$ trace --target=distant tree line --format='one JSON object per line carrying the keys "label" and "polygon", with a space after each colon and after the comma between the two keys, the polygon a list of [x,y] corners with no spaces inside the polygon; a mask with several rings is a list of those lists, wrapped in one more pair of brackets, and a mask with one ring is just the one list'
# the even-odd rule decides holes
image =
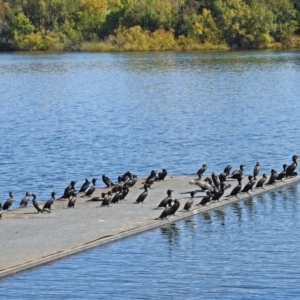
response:
{"label": "distant tree line", "polygon": [[300,33],[299,29],[300,19],[293,0],[0,0],[0,50],[48,50],[71,51],[127,51],[162,50],[227,49],[294,48],[300,48]]}

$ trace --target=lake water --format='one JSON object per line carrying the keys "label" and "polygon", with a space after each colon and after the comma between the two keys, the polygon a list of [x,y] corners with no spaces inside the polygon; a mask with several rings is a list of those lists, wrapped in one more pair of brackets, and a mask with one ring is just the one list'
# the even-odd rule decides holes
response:
{"label": "lake water", "polygon": [[[280,172],[283,163],[290,163],[292,154],[299,154],[300,142],[298,138],[300,109],[300,52],[249,51],[243,52],[86,54],[80,53],[50,54],[0,54],[0,139],[0,197],[2,203],[7,199],[9,190],[15,192],[15,209],[27,190],[37,193],[37,201],[48,199],[54,189],[59,196],[71,180],[76,180],[79,187],[85,178],[99,177],[98,187],[104,186],[100,179],[103,173],[114,179],[128,169],[142,178],[152,170],[168,169],[169,174],[181,175],[195,173],[204,162],[209,165],[208,172],[220,173],[226,164],[232,164],[235,170],[243,162],[246,173],[251,173],[256,161],[261,161],[261,172],[270,173],[271,167]],[[294,185],[287,188],[180,222],[133,237],[1,280],[0,293],[8,299],[30,299],[36,296],[51,299],[107,298],[154,299],[297,299],[300,293],[299,226],[299,185]]]}

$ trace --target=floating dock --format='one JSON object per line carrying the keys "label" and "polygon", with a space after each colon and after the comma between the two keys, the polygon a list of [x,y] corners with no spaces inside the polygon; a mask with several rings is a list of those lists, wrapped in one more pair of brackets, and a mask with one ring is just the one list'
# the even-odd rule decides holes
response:
{"label": "floating dock", "polygon": [[[227,189],[220,201],[212,201],[206,206],[194,206],[199,203],[205,192],[197,192],[194,199],[194,205],[190,211],[183,211],[184,204],[190,197],[190,191],[200,191],[199,186],[189,184],[190,180],[195,180],[196,176],[192,176],[167,176],[164,181],[154,183],[149,191],[144,203],[135,204],[138,195],[143,192],[143,180],[139,180],[134,187],[131,187],[126,199],[116,204],[110,204],[110,207],[101,207],[101,202],[90,202],[88,197],[78,197],[74,208],[67,208],[67,200],[56,200],[52,207],[52,213],[38,213],[32,205],[24,208],[1,212],[3,216],[0,222],[1,240],[0,271],[0,277],[6,276],[62,258],[82,251],[161,226],[165,226],[168,220],[156,220],[164,209],[155,209],[166,196],[168,189],[174,190],[171,198],[180,200],[181,205],[175,216],[168,219],[172,222],[211,210],[264,193],[280,189],[288,185],[300,182],[299,176],[277,182],[276,185],[265,186],[265,188],[253,189],[250,196],[246,193],[241,193],[236,197],[226,197],[237,184],[237,180],[228,180],[232,187]],[[96,190],[92,197],[100,196],[102,192],[107,192],[111,188],[102,188]],[[247,176],[242,181],[243,187],[248,181]],[[37,201],[41,206],[43,201],[37,196]]]}

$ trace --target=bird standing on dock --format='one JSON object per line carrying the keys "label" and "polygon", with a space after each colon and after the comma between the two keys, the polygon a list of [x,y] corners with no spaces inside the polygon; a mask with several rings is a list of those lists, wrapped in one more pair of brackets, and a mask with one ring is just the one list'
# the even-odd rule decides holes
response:
{"label": "bird standing on dock", "polygon": [[267,185],[271,185],[272,184],[276,185],[276,179],[278,174],[277,173],[273,168],[271,171],[271,174],[268,182]]}
{"label": "bird standing on dock", "polygon": [[112,198],[112,194],[110,190],[104,198],[102,202],[101,206],[109,206],[110,203]]}
{"label": "bird standing on dock", "polygon": [[136,202],[137,204],[141,202],[143,203],[143,202],[146,198],[148,194],[148,185],[146,184],[144,184],[144,192],[141,193],[136,200]]}
{"label": "bird standing on dock", "polygon": [[297,161],[298,157],[297,155],[293,155],[292,159],[293,161],[293,163],[286,168],[286,177],[297,176],[297,172],[295,172],[295,168],[296,169],[298,164]]}
{"label": "bird standing on dock", "polygon": [[205,206],[209,201],[210,203],[210,201],[212,197],[212,195],[210,191],[206,191],[206,196],[204,196],[198,204],[195,205],[200,205]]}
{"label": "bird standing on dock", "polygon": [[198,180],[202,180],[201,179],[204,173],[207,169],[207,165],[205,164],[203,164],[201,168],[198,170],[196,174],[198,175]]}
{"label": "bird standing on dock", "polygon": [[195,192],[193,191],[190,193],[191,197],[185,204],[184,208],[182,209],[189,211],[191,207],[192,207],[194,202],[194,198]]}
{"label": "bird standing on dock", "polygon": [[279,174],[278,175],[276,179],[277,180],[281,180],[282,182],[283,178],[287,177],[286,176],[286,172],[287,164],[283,164],[283,169],[281,173]]}
{"label": "bird standing on dock", "polygon": [[229,175],[232,169],[232,166],[231,165],[227,165],[224,169],[224,171],[223,172],[228,174],[226,175]]}
{"label": "bird standing on dock", "polygon": [[26,192],[25,196],[23,197],[20,203],[20,208],[27,207],[29,201],[31,196],[31,193],[30,192]]}
{"label": "bird standing on dock", "polygon": [[172,198],[171,193],[172,195],[173,190],[168,189],[167,192],[167,197],[162,200],[156,209],[162,207],[166,208],[166,206],[170,203],[169,201],[170,199],[172,203]]}
{"label": "bird standing on dock", "polygon": [[75,208],[75,204],[77,199],[77,194],[74,192],[70,195],[69,200],[67,206],[69,208],[73,207],[74,208]]}
{"label": "bird standing on dock", "polygon": [[213,197],[212,195],[212,200],[217,200],[219,202],[220,199],[223,195],[225,190],[224,189],[224,182],[223,184],[222,182],[221,187],[219,191],[214,190],[213,192],[212,190]]}
{"label": "bird standing on dock", "polygon": [[156,176],[156,171],[152,170],[150,174],[146,180],[147,181],[143,182],[143,184],[147,184],[150,189],[151,187],[151,185],[155,182]]}
{"label": "bird standing on dock", "polygon": [[107,186],[105,187],[109,187],[114,186],[114,185],[111,180],[110,178],[105,175],[102,175],[102,179],[103,183]]}
{"label": "bird standing on dock", "polygon": [[85,194],[80,197],[86,196],[90,197],[94,192],[96,189],[96,184],[97,178],[93,178],[92,180],[92,184],[93,184],[85,193]]}
{"label": "bird standing on dock", "polygon": [[9,197],[4,203],[2,208],[3,210],[7,210],[8,211],[11,206],[12,205],[14,200],[13,193],[11,190],[9,193]]}
{"label": "bird standing on dock", "polygon": [[214,184],[217,189],[219,189],[220,185],[221,184],[218,176],[213,172],[211,176]]}
{"label": "bird standing on dock", "polygon": [[260,187],[264,189],[264,187],[263,187],[267,179],[267,175],[265,174],[263,174],[263,176],[257,183],[255,187],[257,188],[261,188]]}
{"label": "bird standing on dock", "polygon": [[235,179],[239,179],[238,178],[243,176],[244,166],[246,166],[242,164],[241,166],[240,164],[240,168],[239,170],[235,170],[229,178]]}
{"label": "bird standing on dock", "polygon": [[64,193],[59,199],[56,200],[60,200],[63,199],[67,199],[75,192],[76,192],[75,186],[76,182],[77,181],[71,181],[70,185],[65,188]]}
{"label": "bird standing on dock", "polygon": [[112,203],[118,203],[121,199],[123,193],[122,192],[122,188],[123,187],[119,186],[119,189],[112,199],[111,202]]}
{"label": "bird standing on dock", "polygon": [[175,203],[171,206],[169,212],[168,210],[168,215],[175,215],[175,214],[179,208],[181,204],[179,200],[175,199],[174,202]]}
{"label": "bird standing on dock", "polygon": [[120,200],[125,200],[125,199],[129,192],[129,189],[127,185],[124,185],[122,188],[122,194]]}
{"label": "bird standing on dock", "polygon": [[248,180],[248,182],[244,187],[241,192],[246,193],[250,194],[249,193],[249,191],[252,190],[253,183],[252,181],[252,177],[250,174],[248,177],[249,182]]}
{"label": "bird standing on dock", "polygon": [[50,199],[47,201],[46,202],[43,207],[43,211],[47,210],[47,209],[51,210],[51,206],[52,206],[55,200],[55,194],[57,194],[53,191],[51,194],[51,199]]}
{"label": "bird standing on dock", "polygon": [[179,208],[181,204],[179,200],[175,199],[173,205],[169,207],[166,207],[162,213],[161,213],[160,217],[156,218],[155,220],[167,218],[169,216],[175,215],[176,212]]}
{"label": "bird standing on dock", "polygon": [[238,196],[237,196],[240,191],[241,191],[242,187],[242,177],[238,177],[237,179],[238,183],[237,186],[234,187],[229,196],[236,196],[238,199]]}
{"label": "bird standing on dock", "polygon": [[129,187],[133,187],[136,183],[138,179],[138,178],[135,174],[131,174],[129,178],[125,183],[124,185],[128,186]]}
{"label": "bird standing on dock", "polygon": [[163,181],[167,175],[167,170],[166,169],[162,169],[162,172],[159,172],[158,175],[155,180],[158,181]]}
{"label": "bird standing on dock", "polygon": [[257,162],[253,170],[253,177],[256,178],[260,171],[260,164],[261,163]]}
{"label": "bird standing on dock", "polygon": [[84,194],[85,192],[88,188],[90,183],[88,179],[86,178],[84,183],[82,185],[79,191],[79,193],[83,192]]}
{"label": "bird standing on dock", "polygon": [[33,196],[32,201],[34,207],[37,211],[39,213],[43,213],[43,211],[41,207],[40,207],[35,199],[36,199],[36,195],[34,194],[32,194],[32,198]]}

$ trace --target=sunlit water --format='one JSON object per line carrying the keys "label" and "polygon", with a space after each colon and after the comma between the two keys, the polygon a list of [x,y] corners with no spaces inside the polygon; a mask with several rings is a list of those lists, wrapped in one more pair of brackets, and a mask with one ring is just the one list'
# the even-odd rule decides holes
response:
{"label": "sunlit water", "polygon": [[[194,173],[204,162],[209,165],[208,171],[218,173],[229,163],[236,168],[243,162],[247,173],[251,172],[256,161],[260,161],[263,172],[270,174],[271,167],[279,171],[283,163],[290,163],[292,154],[299,154],[299,138],[300,52],[267,52],[258,52],[98,54],[0,54],[0,139],[0,195],[3,203],[11,190],[15,192],[15,208],[27,190],[37,193],[37,200],[48,199],[53,189],[59,195],[71,180],[76,180],[79,186],[86,178],[99,177],[104,174],[114,179],[128,169],[141,177],[146,175],[153,169],[167,168],[169,173],[178,175]],[[254,198],[238,204],[130,238],[29,271],[1,280],[0,294],[12,299],[21,298],[30,299],[35,296],[60,299],[90,298],[108,298],[233,299],[296,299],[300,293],[299,282],[299,186],[294,185],[277,192]],[[97,186],[104,186],[100,179]]]}

